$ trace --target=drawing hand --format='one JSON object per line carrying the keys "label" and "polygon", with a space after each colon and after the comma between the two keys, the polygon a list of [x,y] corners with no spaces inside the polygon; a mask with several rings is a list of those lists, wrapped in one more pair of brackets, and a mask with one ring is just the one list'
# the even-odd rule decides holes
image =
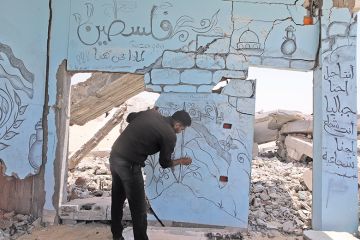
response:
{"label": "drawing hand", "polygon": [[189,157],[185,157],[181,158],[181,164],[184,165],[190,165],[192,163],[192,159]]}

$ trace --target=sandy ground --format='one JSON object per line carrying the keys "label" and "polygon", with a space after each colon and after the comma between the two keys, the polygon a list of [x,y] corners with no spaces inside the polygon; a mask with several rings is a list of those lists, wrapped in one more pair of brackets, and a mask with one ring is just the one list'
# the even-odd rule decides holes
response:
{"label": "sandy ground", "polygon": [[[19,240],[85,240],[111,240],[112,238],[109,225],[98,223],[92,223],[90,224],[62,225],[52,226],[35,230],[31,235],[25,235],[19,238]],[[167,228],[164,230],[159,227],[149,227],[148,234],[150,240],[207,240],[208,238],[204,236],[206,232],[200,229],[195,229]],[[281,240],[303,240],[303,237],[289,236],[278,236],[274,238],[263,237],[253,233],[248,234],[244,232],[244,240],[268,240],[272,239]],[[133,240],[131,228],[126,228],[124,232],[125,240]],[[216,229],[211,229],[212,233],[216,233]]]}

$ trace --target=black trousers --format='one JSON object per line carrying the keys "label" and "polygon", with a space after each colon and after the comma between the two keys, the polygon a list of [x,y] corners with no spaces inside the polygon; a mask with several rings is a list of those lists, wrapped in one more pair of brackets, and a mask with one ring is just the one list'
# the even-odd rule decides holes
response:
{"label": "black trousers", "polygon": [[147,217],[145,196],[144,183],[141,167],[140,165],[133,164],[120,157],[110,156],[110,168],[112,176],[112,185],[111,220],[111,230],[114,238],[121,238],[123,230],[123,227],[121,223],[123,215],[123,207],[125,199],[128,199],[132,219],[134,239],[137,240],[148,240],[147,232]]}

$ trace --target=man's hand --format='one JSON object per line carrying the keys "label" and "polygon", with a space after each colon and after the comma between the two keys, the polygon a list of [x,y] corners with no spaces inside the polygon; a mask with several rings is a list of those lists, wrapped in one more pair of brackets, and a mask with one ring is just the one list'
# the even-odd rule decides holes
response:
{"label": "man's hand", "polygon": [[189,157],[182,157],[184,158],[180,158],[180,164],[183,165],[190,165],[192,163],[192,159]]}

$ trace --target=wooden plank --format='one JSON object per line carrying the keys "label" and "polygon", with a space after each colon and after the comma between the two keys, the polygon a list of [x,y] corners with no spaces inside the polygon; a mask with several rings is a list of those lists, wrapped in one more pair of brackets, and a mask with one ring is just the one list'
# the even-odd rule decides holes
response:
{"label": "wooden plank", "polygon": [[126,74],[121,77],[104,86],[96,91],[92,92],[88,97],[83,99],[76,103],[72,104],[71,109],[70,125],[76,124],[79,125],[83,125],[87,122],[98,117],[114,108],[119,106],[127,100],[132,97],[144,91],[145,89],[143,75],[131,74]]}
{"label": "wooden plank", "polygon": [[125,112],[127,108],[126,106],[122,106],[121,108],[116,111],[111,119],[88,141],[77,151],[73,154],[69,160],[69,165],[68,169],[73,170],[78,164],[91,150],[97,146],[99,142],[105,138],[108,134],[116,125],[122,121]]}

